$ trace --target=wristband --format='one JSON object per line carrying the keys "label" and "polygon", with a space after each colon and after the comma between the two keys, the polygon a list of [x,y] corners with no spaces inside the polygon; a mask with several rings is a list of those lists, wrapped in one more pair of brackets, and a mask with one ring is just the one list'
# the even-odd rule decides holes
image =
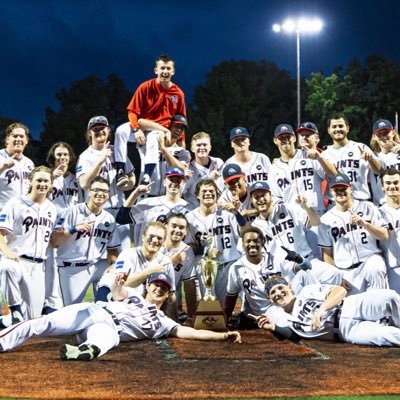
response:
{"label": "wristband", "polygon": [[303,258],[303,262],[299,264],[298,265],[300,269],[304,270],[304,271],[312,268],[311,265],[310,261],[306,258]]}
{"label": "wristband", "polygon": [[238,224],[242,227],[246,225],[246,220],[240,212],[238,212],[235,216],[238,223]]}
{"label": "wristband", "polygon": [[71,226],[68,228],[68,232],[72,235],[76,233],[77,232],[77,228],[76,230],[75,226]]}

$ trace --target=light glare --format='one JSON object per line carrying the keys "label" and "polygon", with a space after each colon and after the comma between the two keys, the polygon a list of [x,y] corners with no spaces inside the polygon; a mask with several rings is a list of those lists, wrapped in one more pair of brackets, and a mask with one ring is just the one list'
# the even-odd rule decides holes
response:
{"label": "light glare", "polygon": [[322,21],[317,18],[307,18],[303,17],[296,20],[290,19],[286,19],[282,25],[276,24],[273,25],[273,31],[278,33],[282,30],[288,33],[294,33],[292,32],[301,33],[317,33],[322,30],[323,25]]}

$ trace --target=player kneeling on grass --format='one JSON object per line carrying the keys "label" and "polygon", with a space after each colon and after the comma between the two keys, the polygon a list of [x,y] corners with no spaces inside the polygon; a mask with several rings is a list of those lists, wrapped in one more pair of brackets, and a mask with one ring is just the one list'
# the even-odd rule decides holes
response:
{"label": "player kneeling on grass", "polygon": [[171,277],[164,273],[155,273],[149,277],[145,297],[136,294],[130,295],[130,288],[124,286],[126,274],[117,274],[112,287],[113,302],[82,303],[71,305],[44,316],[17,324],[1,332],[0,337],[0,351],[6,351],[12,349],[34,336],[43,337],[76,334],[79,347],[65,344],[60,347],[61,359],[70,360],[89,361],[104,354],[109,350],[115,347],[122,341],[134,341],[144,339],[156,339],[169,336],[185,339],[208,340],[228,340],[239,343],[242,339],[238,331],[216,332],[205,330],[197,330],[190,327],[182,326],[166,316],[162,310],[167,305],[172,285]]}
{"label": "player kneeling on grass", "polygon": [[277,321],[271,321],[264,315],[254,316],[260,328],[278,333],[290,339],[299,338],[312,338],[319,337],[338,340],[355,344],[363,345],[400,346],[400,295],[393,290],[385,289],[376,289],[346,297],[346,289],[340,286],[318,284],[305,286],[296,298],[291,286],[280,276],[273,276],[265,282],[265,291],[270,300],[283,309],[282,316]]}

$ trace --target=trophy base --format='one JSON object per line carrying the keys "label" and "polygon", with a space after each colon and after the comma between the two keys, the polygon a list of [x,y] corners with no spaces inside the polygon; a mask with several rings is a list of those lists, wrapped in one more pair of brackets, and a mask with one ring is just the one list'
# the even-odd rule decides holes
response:
{"label": "trophy base", "polygon": [[201,329],[221,331],[226,330],[227,328],[226,320],[220,302],[217,300],[209,301],[201,300],[198,305],[197,310],[194,317],[194,325],[193,325],[195,329]]}

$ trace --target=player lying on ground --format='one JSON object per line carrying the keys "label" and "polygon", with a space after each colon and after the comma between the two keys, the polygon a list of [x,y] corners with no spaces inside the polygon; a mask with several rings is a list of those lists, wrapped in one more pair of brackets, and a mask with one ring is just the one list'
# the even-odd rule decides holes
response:
{"label": "player lying on ground", "polygon": [[150,276],[145,297],[138,295],[129,295],[130,288],[124,287],[126,274],[117,275],[112,288],[113,302],[84,303],[76,304],[65,307],[49,315],[23,322],[6,329],[0,333],[0,351],[6,351],[12,349],[34,336],[43,337],[76,334],[79,347],[65,344],[60,347],[61,359],[66,360],[72,360],[89,361],[104,354],[109,350],[115,347],[122,341],[134,341],[144,339],[155,339],[170,336],[185,339],[208,340],[228,340],[239,343],[242,339],[238,331],[216,332],[205,330],[198,330],[180,325],[164,315],[162,308],[168,302],[172,282],[171,277],[163,273],[157,273]]}
{"label": "player lying on ground", "polygon": [[390,289],[376,289],[346,297],[346,289],[340,286],[318,284],[305,286],[296,298],[291,287],[282,276],[273,276],[265,282],[265,291],[270,300],[283,309],[282,319],[272,322],[264,315],[254,317],[261,328],[279,333],[288,338],[294,339],[299,337],[306,338],[323,337],[361,345],[400,346],[400,295]]}

